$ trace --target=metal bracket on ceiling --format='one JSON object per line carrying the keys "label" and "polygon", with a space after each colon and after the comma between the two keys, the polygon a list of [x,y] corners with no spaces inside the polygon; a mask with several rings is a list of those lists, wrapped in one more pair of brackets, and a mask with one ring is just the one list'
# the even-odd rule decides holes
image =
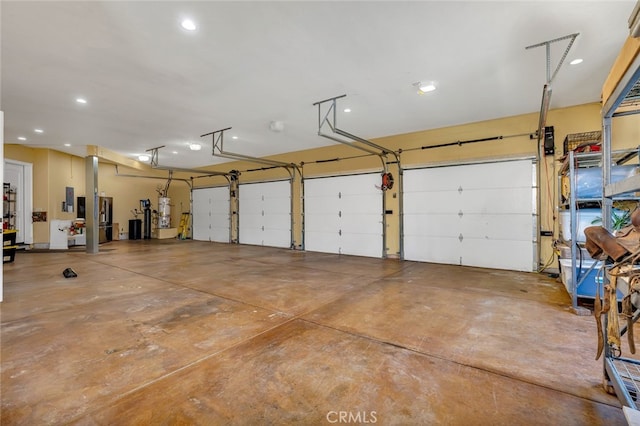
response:
{"label": "metal bracket on ceiling", "polygon": [[158,165],[158,150],[165,147],[165,145],[161,145],[163,146],[160,146],[148,149],[145,151],[151,153],[151,157],[150,162],[152,168],[157,167]]}
{"label": "metal bracket on ceiling", "polygon": [[[525,47],[526,50],[544,46],[546,50],[546,73],[547,79],[546,84],[551,85],[568,54],[573,44],[580,33],[575,33],[569,35],[550,40]],[[557,66],[552,75],[551,73],[551,55],[550,48],[551,50],[551,44],[565,40],[570,40]]]}
{"label": "metal bracket on ceiling", "polygon": [[[318,106],[318,135],[325,138],[335,141],[371,154],[379,156],[383,164],[384,171],[387,172],[387,165],[384,159],[388,154],[394,155],[398,161],[396,153],[384,147],[340,129],[337,124],[337,100],[348,96],[345,94],[313,103],[313,106]],[[323,132],[323,128],[325,124],[330,128],[331,132],[351,140],[346,140]],[[323,118],[322,111],[322,105],[328,103],[329,105]],[[359,145],[355,142],[365,145],[366,146]]]}
{"label": "metal bracket on ceiling", "polygon": [[[546,51],[546,82],[543,88],[543,92],[537,134],[538,145],[544,136],[544,128],[546,125],[546,118],[550,104],[552,92],[551,86],[554,80],[566,58],[573,44],[580,33],[574,33],[569,35],[553,39],[525,47],[526,50],[544,46]],[[551,71],[551,44],[565,40],[569,40],[569,41],[553,73]]]}
{"label": "metal bracket on ceiling", "polygon": [[288,163],[262,158],[254,157],[242,154],[225,151],[223,146],[224,140],[224,132],[231,129],[232,127],[217,130],[201,135],[201,137],[212,136],[212,156],[240,161],[246,161],[278,167],[283,167],[291,174],[291,169],[299,169],[294,163]]}

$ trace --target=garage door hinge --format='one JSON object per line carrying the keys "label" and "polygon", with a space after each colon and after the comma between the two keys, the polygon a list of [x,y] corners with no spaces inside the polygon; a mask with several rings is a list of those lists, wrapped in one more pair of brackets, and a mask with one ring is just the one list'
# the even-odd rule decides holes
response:
{"label": "garage door hinge", "polygon": [[464,214],[463,213],[461,209],[458,214],[459,217],[462,218]]}
{"label": "garage door hinge", "polygon": [[464,238],[462,234],[460,233],[458,238],[460,242],[462,242]]}
{"label": "garage door hinge", "polygon": [[338,198],[341,199],[341,192],[338,193]]}
{"label": "garage door hinge", "polygon": [[341,237],[342,233],[341,228],[338,233]]}
{"label": "garage door hinge", "polygon": [[463,190],[462,186],[459,186],[458,190],[459,194],[462,194]]}
{"label": "garage door hinge", "polygon": [[341,217],[341,211],[339,211],[338,214],[339,217]]}

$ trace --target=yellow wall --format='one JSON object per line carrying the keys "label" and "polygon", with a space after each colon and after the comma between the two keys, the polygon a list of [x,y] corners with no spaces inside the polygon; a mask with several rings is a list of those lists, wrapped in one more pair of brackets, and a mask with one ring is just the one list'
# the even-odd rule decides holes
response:
{"label": "yellow wall", "polygon": [[[29,148],[24,146],[7,144],[5,148],[5,158],[21,161],[33,164],[33,205],[34,211],[47,211],[47,222],[34,222],[34,244],[45,244],[49,242],[49,222],[56,219],[67,220],[74,219],[77,215],[77,210],[72,213],[62,211],[62,203],[66,198],[66,187],[74,187],[74,197],[86,196],[85,185],[85,158],[75,156],[48,149]],[[155,176],[163,179],[121,177],[116,174],[116,166],[112,164],[99,163],[98,191],[114,198],[113,222],[119,224],[119,232],[128,232],[128,220],[134,218],[131,210],[140,208],[140,199],[150,199],[154,210],[158,205],[158,186],[165,187],[169,172],[149,169],[144,171],[130,169],[122,166],[119,167],[119,174],[134,174],[140,176]],[[180,208],[183,207],[188,210],[190,196],[188,184],[174,179],[169,187],[168,195],[171,199],[172,209],[172,226],[177,227],[180,217]]]}
{"label": "yellow wall", "polygon": [[[391,150],[398,151],[403,168],[442,163],[450,163],[511,157],[536,156],[536,139],[531,137],[538,127],[538,112],[482,122],[379,138],[372,141]],[[44,207],[49,210],[49,219],[67,219],[69,215],[61,212],[60,204],[63,199],[65,186],[74,186],[77,195],[84,195],[84,159],[48,150],[26,148],[7,144],[4,157],[34,163],[34,208]],[[540,191],[542,230],[554,230],[554,239],[558,236],[557,203],[557,160],[563,153],[563,141],[567,134],[601,129],[600,104],[594,103],[549,111],[546,125],[554,126],[556,153],[554,157],[545,157],[538,169],[542,180]],[[99,163],[99,191],[114,198],[114,220],[126,233],[132,209],[140,208],[139,200],[149,198],[156,209],[158,195],[157,188],[165,185],[169,172],[151,169],[140,171],[119,165],[118,173],[160,177],[164,179],[148,179],[117,176],[115,164]],[[278,161],[298,164],[306,177],[312,177],[382,170],[382,164],[379,158],[341,144],[336,144],[328,147],[294,152],[270,157]],[[203,169],[224,172],[240,170],[240,183],[290,178],[289,173],[284,168],[264,169],[262,165],[244,161],[228,163]],[[388,256],[398,256],[400,249],[399,210],[400,186],[396,186],[385,194],[386,208],[394,213],[386,216]],[[617,117],[613,122],[613,149],[640,146],[640,116]],[[179,179],[195,175],[176,172],[169,191],[172,207],[172,226],[178,226],[181,211],[188,211],[190,204],[190,187]],[[300,246],[302,238],[301,184],[297,173],[294,182],[294,245]],[[426,146],[502,135],[502,140],[422,150]],[[542,237],[541,263],[553,262],[552,237]],[[225,177],[208,177],[193,180],[195,187],[228,185]],[[37,224],[34,232],[35,242],[48,241],[48,230]],[[398,166],[392,163],[388,168],[398,182]],[[336,159],[340,161],[316,163],[317,160]],[[389,156],[386,161],[394,161],[393,156]]]}

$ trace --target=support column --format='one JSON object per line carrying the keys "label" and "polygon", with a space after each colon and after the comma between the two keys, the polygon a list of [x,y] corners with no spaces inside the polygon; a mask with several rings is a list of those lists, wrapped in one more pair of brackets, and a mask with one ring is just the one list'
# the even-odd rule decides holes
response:
{"label": "support column", "polygon": [[87,156],[85,159],[85,169],[86,207],[86,224],[86,253],[98,253],[99,247],[98,194],[98,156]]}
{"label": "support column", "polygon": [[[0,176],[4,177],[4,141],[3,137],[4,133],[4,115],[3,111],[0,111]],[[3,268],[0,268],[0,302],[4,301],[3,300]],[[2,213],[4,217],[4,210]],[[0,233],[2,233],[2,230],[0,230]]]}

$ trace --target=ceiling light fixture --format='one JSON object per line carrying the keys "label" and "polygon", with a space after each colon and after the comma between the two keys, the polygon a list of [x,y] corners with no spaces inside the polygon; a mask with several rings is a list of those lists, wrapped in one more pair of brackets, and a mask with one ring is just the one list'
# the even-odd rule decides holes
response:
{"label": "ceiling light fixture", "polygon": [[346,108],[343,110],[346,114],[347,113],[351,112],[351,109],[350,108]]}
{"label": "ceiling light fixture", "polygon": [[16,138],[21,141],[25,141],[27,140],[26,137],[25,137],[20,136]]}
{"label": "ceiling light fixture", "polygon": [[238,138],[238,136],[232,136],[232,139],[237,140]]}
{"label": "ceiling light fixture", "polygon": [[76,102],[82,104],[86,104],[87,102],[87,100],[83,98],[76,98]]}
{"label": "ceiling light fixture", "polygon": [[178,151],[172,151],[173,154],[178,154]]}
{"label": "ceiling light fixture", "polygon": [[34,132],[37,133],[38,133],[42,134],[43,132],[43,130],[41,129],[36,128],[35,130],[34,128]]}
{"label": "ceiling light fixture", "polygon": [[72,145],[69,143],[64,143],[65,148],[66,147],[70,147]]}
{"label": "ceiling light fixture", "polygon": [[138,156],[138,160],[144,162],[149,161],[150,157],[149,155],[143,154]]}
{"label": "ceiling light fixture", "polygon": [[200,144],[194,143],[190,143],[189,146],[190,150],[194,151],[198,151],[201,150],[202,146]]}
{"label": "ceiling light fixture", "polygon": [[418,94],[421,95],[436,90],[436,87],[434,82],[425,83],[419,81],[412,84],[412,86],[416,89]]}
{"label": "ceiling light fixture", "polygon": [[436,88],[434,84],[430,83],[428,84],[422,84],[419,86],[419,90],[424,93],[430,92],[436,90]]}
{"label": "ceiling light fixture", "polygon": [[583,62],[583,59],[579,58],[575,59],[570,62],[570,65],[575,65],[579,64]]}
{"label": "ceiling light fixture", "polygon": [[197,28],[195,22],[190,19],[184,19],[181,23],[182,28],[188,31],[193,31]]}

